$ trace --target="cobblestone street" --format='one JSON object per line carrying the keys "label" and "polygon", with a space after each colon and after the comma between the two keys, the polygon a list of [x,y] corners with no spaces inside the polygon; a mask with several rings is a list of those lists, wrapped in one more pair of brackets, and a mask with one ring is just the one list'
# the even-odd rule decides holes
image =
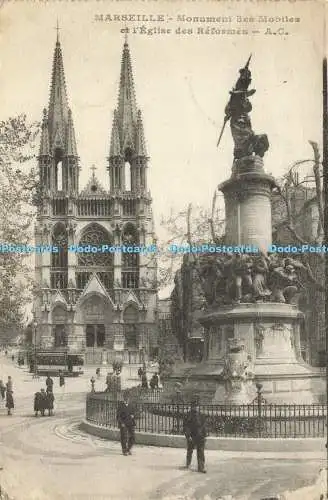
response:
{"label": "cobblestone street", "polygon": [[[136,446],[131,457],[122,456],[119,444],[84,434],[79,428],[79,424],[84,415],[85,394],[89,387],[89,371],[78,380],[66,379],[67,391],[62,402],[58,393],[56,401],[55,417],[34,418],[32,410],[33,396],[36,389],[44,385],[44,377],[34,381],[29,374],[1,357],[1,375],[4,380],[11,374],[14,380],[15,410],[13,417],[8,417],[3,405],[0,410],[1,442],[1,458],[3,469],[0,473],[1,485],[11,497],[17,500],[97,500],[196,499],[212,500],[222,498],[259,500],[282,491],[300,488],[315,481],[320,468],[324,466],[324,457],[316,453],[293,454],[245,453],[208,451],[206,455],[208,473],[204,475],[196,473],[196,463],[188,472],[180,467],[184,464],[184,451],[180,449]],[[55,396],[58,382],[55,378]]]}

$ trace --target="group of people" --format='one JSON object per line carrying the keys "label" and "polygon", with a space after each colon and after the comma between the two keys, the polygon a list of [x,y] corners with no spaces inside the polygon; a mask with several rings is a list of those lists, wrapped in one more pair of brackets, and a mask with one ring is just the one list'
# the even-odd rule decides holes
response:
{"label": "group of people", "polygon": [[[48,373],[46,380],[46,390],[43,388],[36,392],[34,398],[34,408],[35,416],[37,417],[40,411],[41,416],[45,416],[45,410],[48,410],[48,415],[51,416],[53,415],[55,397],[53,391],[54,382]],[[62,371],[60,369],[59,374],[59,385],[62,391],[63,396],[65,385],[65,379]]]}
{"label": "group of people", "polygon": [[53,387],[54,383],[52,379],[48,373],[46,380],[46,392],[44,388],[42,388],[34,394],[34,408],[35,416],[37,417],[40,411],[41,416],[45,416],[45,410],[48,410],[48,414],[49,416],[53,415],[54,405],[54,400],[55,400],[53,392]]}
{"label": "group of people", "polygon": [[[205,416],[200,413],[199,401],[195,398],[191,403],[191,408],[184,418],[184,424],[183,428],[187,443],[186,468],[189,469],[192,459],[194,448],[197,452],[198,472],[202,473],[206,473],[205,466],[205,446],[207,433]],[[120,431],[120,437],[123,456],[132,455],[132,448],[135,442],[135,428],[136,426],[134,405],[129,400],[128,390],[123,393],[123,401],[119,402],[117,410],[117,420]]]}
{"label": "group of people", "polygon": [[151,378],[148,386],[148,383],[146,367],[144,363],[143,367],[140,367],[138,371],[138,375],[141,381],[141,387],[145,389],[148,389],[149,387],[154,390],[159,388],[159,377],[157,373],[153,374],[152,378]]}
{"label": "group of people", "polygon": [[8,415],[12,415],[12,410],[14,409],[13,388],[13,384],[12,377],[8,375],[8,379],[6,384],[4,384],[3,380],[0,380],[0,392],[2,401],[6,400],[5,406],[7,409],[7,413]]}

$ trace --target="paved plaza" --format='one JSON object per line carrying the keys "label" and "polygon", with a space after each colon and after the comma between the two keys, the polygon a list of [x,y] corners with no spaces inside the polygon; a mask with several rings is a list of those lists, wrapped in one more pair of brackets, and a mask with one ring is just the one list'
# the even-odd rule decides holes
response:
{"label": "paved plaza", "polygon": [[[15,367],[11,361],[2,355],[0,373],[4,381],[10,374],[14,381],[15,409],[13,417],[7,416],[4,406],[0,407],[1,449],[1,462],[0,483],[9,495],[16,500],[126,500],[130,499],[141,500],[183,500],[217,500],[221,498],[259,500],[287,490],[294,490],[312,484],[325,464],[325,457],[317,453],[247,453],[210,451],[206,453],[208,474],[204,475],[196,473],[196,462],[192,464],[191,470],[182,469],[185,457],[182,449],[135,446],[133,455],[128,457],[122,455],[119,443],[105,440],[85,434],[79,428],[79,424],[84,415],[85,395],[90,386],[89,379],[94,370],[88,369],[80,379],[66,379],[66,391],[61,402],[59,393],[58,379],[55,379],[54,389],[56,398],[55,416],[34,418],[33,413],[33,396],[35,391],[44,385],[45,377],[35,381],[26,370]],[[99,389],[104,385],[105,369],[102,378],[97,384]]]}

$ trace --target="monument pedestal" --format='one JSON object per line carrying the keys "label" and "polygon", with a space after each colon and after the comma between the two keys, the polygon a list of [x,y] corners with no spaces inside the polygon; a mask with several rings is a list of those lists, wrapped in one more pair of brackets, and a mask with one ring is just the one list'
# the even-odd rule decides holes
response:
{"label": "monument pedestal", "polygon": [[[198,320],[206,329],[206,360],[188,374],[188,384],[192,385],[195,391],[202,393],[207,392],[207,400],[212,392],[213,401],[220,403],[226,402],[223,376],[224,362],[228,348],[228,344],[231,339],[242,339],[247,353],[250,357],[255,375],[254,382],[260,382],[263,386],[262,394],[267,402],[279,404],[287,403],[292,404],[305,404],[319,401],[321,374],[302,360],[300,349],[300,322],[303,316],[297,307],[289,304],[267,303],[243,303],[223,307],[204,316]],[[251,391],[256,396],[255,383],[252,391],[248,390],[248,400],[252,398]],[[213,392],[213,381],[217,389]],[[239,394],[237,401],[241,402]]]}

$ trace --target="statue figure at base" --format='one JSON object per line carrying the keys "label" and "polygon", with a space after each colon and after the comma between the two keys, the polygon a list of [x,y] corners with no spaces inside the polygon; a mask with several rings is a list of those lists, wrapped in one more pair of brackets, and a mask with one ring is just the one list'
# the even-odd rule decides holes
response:
{"label": "statue figure at base", "polygon": [[247,404],[251,402],[253,397],[253,390],[254,369],[251,357],[247,354],[243,341],[235,338],[230,341],[229,350],[225,358],[222,375],[225,382],[225,395],[226,401],[235,404]]}

